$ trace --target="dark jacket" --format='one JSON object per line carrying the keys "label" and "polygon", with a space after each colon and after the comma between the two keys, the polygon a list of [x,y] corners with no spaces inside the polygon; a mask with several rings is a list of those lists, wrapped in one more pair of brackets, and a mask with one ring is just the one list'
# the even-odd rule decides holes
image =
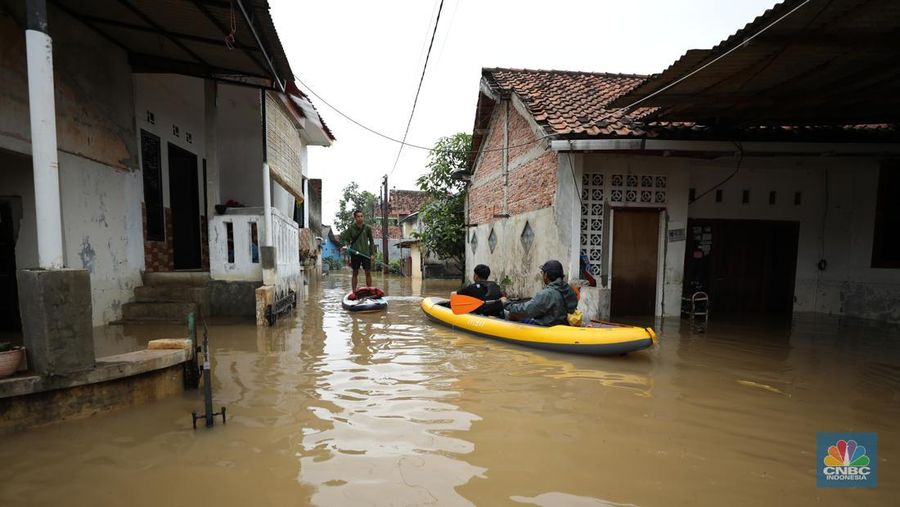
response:
{"label": "dark jacket", "polygon": [[528,302],[511,304],[505,309],[511,314],[515,314],[523,319],[530,319],[543,326],[568,325],[567,315],[577,309],[578,299],[574,291],[562,277],[548,284],[542,289]]}
{"label": "dark jacket", "polygon": [[502,316],[503,312],[503,305],[499,300],[502,296],[502,291],[499,285],[492,281],[480,281],[471,284],[458,291],[458,294],[472,297],[486,301],[491,301],[473,311],[473,313],[491,316]]}

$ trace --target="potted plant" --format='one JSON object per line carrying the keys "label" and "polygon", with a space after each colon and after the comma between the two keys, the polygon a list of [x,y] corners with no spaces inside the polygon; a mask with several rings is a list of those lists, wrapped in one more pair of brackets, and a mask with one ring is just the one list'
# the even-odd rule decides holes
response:
{"label": "potted plant", "polygon": [[25,352],[25,348],[21,346],[15,346],[8,342],[0,343],[0,378],[4,378],[13,374],[18,368],[20,364],[22,364]]}

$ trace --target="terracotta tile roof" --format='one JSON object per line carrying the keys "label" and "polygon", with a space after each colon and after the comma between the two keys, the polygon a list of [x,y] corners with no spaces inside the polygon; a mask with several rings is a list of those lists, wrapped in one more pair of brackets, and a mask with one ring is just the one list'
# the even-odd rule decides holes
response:
{"label": "terracotta tile roof", "polygon": [[[514,93],[520,98],[547,135],[563,138],[652,138],[687,139],[726,139],[795,141],[866,140],[896,140],[898,133],[896,126],[887,124],[777,126],[723,126],[713,127],[692,122],[662,122],[652,119],[656,108],[648,107],[628,111],[624,108],[607,107],[611,102],[644,83],[649,77],[643,75],[501,68],[487,68],[482,71],[483,81],[496,95],[505,96]],[[487,126],[493,102],[482,95],[476,114],[476,130]],[[477,134],[472,147],[477,151],[484,140]]]}
{"label": "terracotta tile roof", "polygon": [[615,137],[644,136],[648,134],[637,121],[652,110],[639,108],[628,113],[623,109],[606,108],[609,102],[644,82],[648,76],[640,75],[543,70],[493,68],[483,70],[483,77],[490,88],[501,95],[515,93],[528,108],[536,122],[546,130],[547,134],[584,136]]}

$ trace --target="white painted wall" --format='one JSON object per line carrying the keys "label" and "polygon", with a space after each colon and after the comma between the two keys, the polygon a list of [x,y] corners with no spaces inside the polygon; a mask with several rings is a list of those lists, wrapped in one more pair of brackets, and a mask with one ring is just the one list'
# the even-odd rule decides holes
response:
{"label": "white painted wall", "polygon": [[262,157],[262,132],[259,96],[259,91],[250,88],[226,85],[220,85],[218,98],[219,112],[217,120],[218,128],[219,162],[221,175],[221,199],[223,204],[231,199],[238,201],[249,207],[263,206]]}
{"label": "white painted wall", "polygon": [[[201,193],[199,201],[199,215],[204,215],[203,202],[204,183],[202,170],[205,153],[205,114],[204,83],[202,79],[170,74],[134,74],[136,134],[138,146],[140,146],[140,131],[144,130],[160,137],[161,167],[163,186],[163,202],[165,207],[170,207],[168,149],[169,143],[177,146],[197,156],[198,189]],[[148,112],[152,112],[155,120],[152,124],[148,118]],[[174,126],[178,126],[178,135],[174,130]],[[139,200],[143,202],[143,189]]]}
{"label": "white painted wall", "polygon": [[141,174],[137,172],[114,171],[103,165],[63,153],[60,157],[60,182],[63,189],[62,202],[65,258],[67,266],[86,269],[91,273],[91,281],[94,325],[101,325],[121,317],[121,305],[131,299],[134,287],[141,285],[140,273],[144,265],[143,235],[141,214],[142,186]]}
{"label": "white painted wall", "polygon": [[[692,217],[776,220],[790,220],[800,222],[794,311],[810,311],[900,322],[900,270],[871,268],[879,161],[871,158],[779,158],[775,159],[747,159],[735,177],[723,186],[723,203],[715,203],[714,193],[692,205],[690,211]],[[691,171],[691,185],[698,189],[709,188],[732,172],[735,164],[709,163],[694,166]],[[740,203],[743,188],[751,191],[751,202],[748,206]],[[773,207],[767,203],[770,190],[777,191],[777,203]],[[802,204],[794,207],[793,200],[795,191],[802,191]],[[820,271],[817,266],[820,259],[825,259],[828,264],[826,271]]]}

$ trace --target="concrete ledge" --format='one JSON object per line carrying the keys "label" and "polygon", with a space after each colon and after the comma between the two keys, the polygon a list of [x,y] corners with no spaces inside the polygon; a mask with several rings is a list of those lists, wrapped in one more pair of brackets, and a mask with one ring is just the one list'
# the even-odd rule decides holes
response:
{"label": "concrete ledge", "polygon": [[182,392],[184,388],[184,371],[182,363],[190,357],[191,350],[147,350],[99,358],[93,370],[64,377],[60,376],[48,377],[34,376],[5,379],[0,382],[0,435],[39,427],[63,421],[88,417],[100,413],[161,399]]}
{"label": "concrete ledge", "polygon": [[[80,386],[90,384],[101,383],[128,377],[181,364],[188,360],[191,356],[191,350],[146,350],[110,356],[96,359],[96,368],[72,375],[47,377],[39,376],[15,377],[0,380],[0,399]],[[0,413],[0,419],[4,414]]]}

